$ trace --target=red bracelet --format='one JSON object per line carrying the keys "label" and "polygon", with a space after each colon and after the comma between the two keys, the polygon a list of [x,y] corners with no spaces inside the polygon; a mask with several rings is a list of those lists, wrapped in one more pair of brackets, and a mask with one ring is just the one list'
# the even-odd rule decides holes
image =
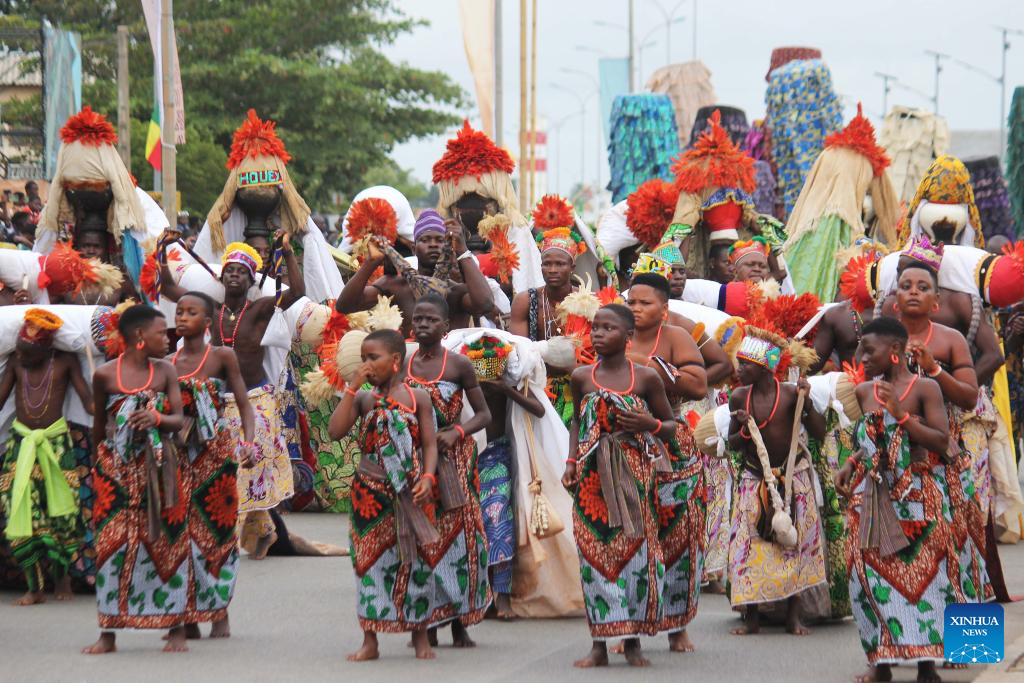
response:
{"label": "red bracelet", "polygon": [[657,426],[653,433],[658,434],[661,430],[663,426],[663,421],[659,419],[657,421]]}
{"label": "red bracelet", "polygon": [[904,417],[896,421],[896,424],[901,426],[906,423],[909,419],[910,417],[910,413],[905,413]]}
{"label": "red bracelet", "polygon": [[436,475],[429,473],[425,472],[421,474],[421,478],[429,480],[431,483],[432,487],[436,487],[437,481]]}
{"label": "red bracelet", "polygon": [[457,424],[453,426],[453,428],[460,433],[460,437],[464,439],[465,437],[466,439],[466,434],[464,428],[460,425]]}
{"label": "red bracelet", "polygon": [[571,463],[571,464],[575,466],[578,462],[576,459],[568,458],[567,457],[566,462],[567,465]]}
{"label": "red bracelet", "polygon": [[348,394],[356,398],[357,392],[351,388],[351,386],[346,386],[344,393]]}
{"label": "red bracelet", "polygon": [[154,409],[150,409],[150,413],[153,415],[155,422],[155,427],[159,427],[162,420],[161,415],[158,411]]}

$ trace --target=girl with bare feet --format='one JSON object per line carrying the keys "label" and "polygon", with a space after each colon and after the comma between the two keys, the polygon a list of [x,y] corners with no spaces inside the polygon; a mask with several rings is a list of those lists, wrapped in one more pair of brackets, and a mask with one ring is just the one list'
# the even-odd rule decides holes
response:
{"label": "girl with bare feet", "polygon": [[[665,564],[662,631],[667,632],[670,651],[680,653],[693,652],[694,646],[687,633],[687,626],[697,614],[706,538],[706,513],[703,457],[697,447],[690,424],[679,418],[674,436],[666,444],[671,471],[656,474],[658,505],[659,540],[662,546]],[[633,346],[627,356],[656,370],[665,385],[673,414],[682,418],[682,406],[685,401],[702,399],[707,397],[707,376],[701,352],[690,333],[683,328],[668,324],[671,268],[667,258],[681,263],[682,257],[672,242],[672,247],[664,246],[659,249],[660,258],[647,261],[651,270],[634,274],[629,293],[629,306],[635,317],[636,327]]]}
{"label": "girl with bare feet", "polygon": [[[179,434],[182,455],[187,455],[187,463],[183,470],[182,492],[188,499],[188,534],[193,544],[191,582],[188,596],[186,638],[200,638],[198,622],[209,621],[213,623],[210,638],[228,637],[230,633],[227,611],[234,590],[239,558],[236,533],[238,506],[236,475],[239,462],[248,467],[253,463],[254,416],[234,351],[227,347],[208,344],[204,337],[213,323],[215,302],[204,293],[190,292],[178,298],[175,318],[176,332],[184,344],[169,358],[177,371],[187,425]],[[229,431],[223,416],[225,390],[235,395],[242,423],[242,435]]]}
{"label": "girl with bare feet", "polygon": [[[427,627],[452,616],[453,605],[436,595],[433,566],[428,563],[424,548],[440,538],[425,509],[433,505],[437,478],[437,442],[434,430],[433,406],[426,391],[411,388],[401,381],[405,349],[404,337],[394,330],[378,330],[367,335],[361,347],[362,363],[351,380],[327,427],[331,438],[339,439],[350,431],[358,418],[362,418],[359,439],[363,455],[352,484],[351,547],[358,594],[357,615],[364,634],[363,645],[347,658],[352,662],[379,658],[377,633],[411,632],[417,659],[433,659],[435,655],[427,639]],[[358,390],[367,381],[376,387],[371,391]]]}
{"label": "girl with bare feet", "polygon": [[879,317],[864,327],[860,347],[866,377],[874,378],[857,386],[857,398],[863,413],[854,431],[857,451],[837,474],[837,490],[850,499],[847,514],[847,527],[851,540],[849,587],[854,615],[869,664],[867,672],[853,679],[859,683],[891,680],[892,664],[918,664],[918,681],[939,681],[934,664],[944,660],[942,626],[946,604],[962,601],[962,594],[952,576],[957,576],[957,558],[953,552],[943,461],[937,454],[948,451],[949,426],[941,388],[935,380],[909,372],[906,360],[908,330],[894,318]]}
{"label": "girl with bare feet", "polygon": [[630,309],[617,303],[602,307],[594,317],[591,333],[592,344],[600,359],[595,365],[578,368],[571,377],[574,414],[563,484],[573,495],[573,526],[580,557],[581,577],[593,643],[591,651],[574,665],[583,668],[608,665],[606,639],[625,638],[624,655],[631,666],[647,666],[650,662],[642,656],[638,635],[655,635],[661,628],[664,570],[662,549],[658,536],[655,471],[672,471],[661,441],[673,438],[677,427],[661,379],[655,370],[634,363],[626,357],[626,346],[634,334],[635,318]]}
{"label": "girl with bare feet", "polygon": [[119,315],[118,326],[125,348],[118,358],[98,368],[93,376],[94,414],[93,442],[97,445],[92,480],[96,494],[93,515],[96,532],[97,571],[96,590],[101,637],[83,653],[100,654],[115,651],[115,628],[172,629],[164,652],[187,652],[184,627],[190,583],[191,551],[187,525],[188,500],[182,495],[183,467],[165,435],[177,432],[183,427],[182,405],[177,374],[173,365],[163,360],[168,348],[166,321],[159,311],[144,305],[132,306]]}
{"label": "girl with bare feet", "polygon": [[733,608],[744,612],[744,625],[731,631],[735,636],[758,633],[760,604],[787,601],[786,631],[800,636],[810,633],[800,620],[800,594],[826,582],[821,525],[810,472],[811,462],[800,435],[801,424],[812,437],[820,440],[825,430],[824,418],[814,410],[809,400],[803,401],[809,387],[802,377],[797,385],[782,382],[788,364],[804,369],[815,357],[813,352],[771,330],[748,323],[737,353],[739,382],[730,399],[729,445],[743,456],[732,519],[729,558],[730,597]]}
{"label": "girl with bare feet", "polygon": [[[440,538],[438,543],[425,549],[437,568],[438,593],[445,595],[453,606],[451,629],[453,646],[458,648],[475,647],[466,627],[480,623],[491,601],[487,562],[487,545],[478,487],[473,484],[477,475],[477,449],[472,434],[485,428],[491,420],[488,404],[480,387],[472,364],[466,356],[448,352],[440,343],[449,328],[449,307],[442,297],[428,294],[414,305],[412,320],[412,334],[420,346],[406,362],[405,381],[412,387],[421,389],[429,396],[438,428],[437,437],[440,504],[437,509],[436,525]],[[473,416],[460,425],[463,405],[467,400],[473,410]],[[460,567],[463,573],[443,571],[442,558],[444,563]]]}
{"label": "girl with bare feet", "polygon": [[44,565],[47,559],[54,578],[56,600],[64,601],[72,598],[68,571],[79,549],[84,531],[79,508],[77,471],[63,408],[69,385],[73,386],[88,412],[92,412],[92,397],[75,355],[53,349],[54,337],[64,321],[45,309],[33,308],[27,311],[16,342],[14,356],[9,361],[0,383],[0,405],[4,405],[13,390],[15,394],[16,415],[7,451],[0,468],[0,509],[8,521],[4,533],[10,541],[13,555],[26,577],[28,592],[14,604],[22,606],[44,603]]}

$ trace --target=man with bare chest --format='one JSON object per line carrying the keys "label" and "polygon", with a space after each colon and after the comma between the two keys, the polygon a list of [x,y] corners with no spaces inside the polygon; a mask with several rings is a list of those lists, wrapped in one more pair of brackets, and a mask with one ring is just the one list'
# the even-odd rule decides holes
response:
{"label": "man with bare chest", "polygon": [[[466,248],[463,227],[453,220],[445,221],[436,211],[426,210],[418,217],[414,231],[414,248],[417,261],[415,271],[392,247],[371,241],[368,255],[338,296],[335,306],[340,313],[351,313],[371,309],[381,296],[390,296],[402,312],[403,322],[402,333],[407,336],[411,333],[413,308],[418,300],[430,292],[445,298],[451,312],[451,328],[456,329],[470,326],[470,317],[489,314],[493,307],[493,295],[471,252]],[[459,273],[450,273],[461,282],[449,279],[450,260],[447,256],[453,256]],[[382,265],[385,273],[371,283],[371,277]]]}
{"label": "man with bare chest", "polygon": [[82,544],[84,530],[79,508],[77,465],[63,412],[66,394],[70,385],[76,391],[87,412],[92,413],[92,394],[84,379],[76,356],[53,348],[54,336],[64,322],[57,316],[43,309],[34,308],[27,311],[15,347],[15,354],[10,358],[0,383],[0,406],[7,402],[13,390],[15,396],[16,416],[7,448],[0,467],[0,509],[7,520],[5,535],[9,539],[14,556],[25,575],[29,591],[14,604],[31,605],[44,602],[45,570],[49,569],[54,580],[56,598],[61,601],[71,599],[70,567]]}
{"label": "man with bare chest", "polygon": [[730,397],[729,447],[740,452],[741,460],[729,555],[729,570],[732,606],[744,611],[744,625],[731,631],[737,636],[759,632],[759,605],[787,600],[786,631],[798,636],[809,633],[800,620],[799,596],[802,592],[826,582],[821,526],[811,476],[811,461],[796,432],[803,424],[813,439],[823,438],[825,421],[802,397],[809,389],[803,377],[795,387],[778,379],[794,356],[787,339],[767,330],[747,325],[737,355],[740,386]]}

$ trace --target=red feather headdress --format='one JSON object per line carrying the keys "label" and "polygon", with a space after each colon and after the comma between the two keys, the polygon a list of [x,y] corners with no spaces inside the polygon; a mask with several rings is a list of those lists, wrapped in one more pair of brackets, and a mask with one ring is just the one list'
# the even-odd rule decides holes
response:
{"label": "red feather headdress", "polygon": [[541,198],[532,214],[535,229],[544,230],[563,227],[573,227],[575,223],[574,213],[573,209],[565,199],[555,194],[548,194]]}
{"label": "red feather headdress", "polygon": [[655,178],[645,182],[627,197],[626,223],[633,235],[648,249],[652,249],[660,243],[673,217],[680,191],[671,183]]}
{"label": "red feather headdress", "polygon": [[384,199],[375,197],[368,197],[352,204],[348,213],[347,232],[349,239],[353,244],[369,235],[376,235],[382,237],[390,244],[394,244],[397,238],[397,214],[389,202]]}
{"label": "red feather headdress", "polygon": [[513,172],[515,165],[507,151],[496,146],[484,132],[473,130],[466,119],[463,127],[455,137],[447,142],[446,151],[440,160],[434,164],[432,171],[432,182],[436,184],[446,180],[454,181],[466,176],[475,176],[478,180],[482,175],[495,171],[502,171],[509,174]]}
{"label": "red feather headdress", "polygon": [[858,312],[862,312],[874,304],[873,287],[870,281],[872,273],[872,265],[881,259],[877,252],[868,252],[850,260],[840,276],[839,285],[839,291],[845,299],[849,301],[852,308]]}
{"label": "red feather headdress", "polygon": [[724,187],[739,188],[749,193],[756,189],[754,160],[735,145],[720,124],[721,119],[720,112],[716,108],[709,120],[709,125],[691,148],[677,158],[673,164],[672,171],[676,177],[675,184],[678,190],[692,194],[698,194],[711,187]]}
{"label": "red feather headdress", "polygon": [[229,156],[226,166],[229,170],[235,169],[243,162],[246,157],[271,156],[276,157],[286,164],[291,158],[284,145],[275,132],[276,125],[273,121],[260,119],[254,109],[249,109],[246,119],[239,128],[235,131]]}
{"label": "red feather headdress", "polygon": [[876,143],[874,126],[862,115],[862,106],[858,102],[856,115],[845,128],[826,137],[825,148],[847,148],[867,158],[871,164],[874,176],[879,178],[891,162],[884,149]]}
{"label": "red feather headdress", "polygon": [[117,144],[117,137],[114,127],[103,115],[93,111],[87,104],[80,112],[70,117],[60,131],[61,138],[64,143],[79,142],[86,145],[97,146],[104,144]]}

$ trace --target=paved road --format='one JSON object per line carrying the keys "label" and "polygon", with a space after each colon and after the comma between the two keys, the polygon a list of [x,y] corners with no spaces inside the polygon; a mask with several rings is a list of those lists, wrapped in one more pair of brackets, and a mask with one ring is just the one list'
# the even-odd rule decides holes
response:
{"label": "paved road", "polygon": [[[628,671],[620,659],[607,669],[593,672],[574,670],[570,663],[589,648],[588,630],[583,619],[522,621],[509,624],[487,621],[471,631],[479,646],[470,651],[439,647],[437,661],[417,663],[402,636],[382,636],[382,660],[358,665],[345,661],[345,654],[356,649],[362,639],[354,616],[355,590],[349,558],[271,558],[261,563],[244,560],[231,613],[233,635],[229,640],[193,642],[188,654],[162,654],[158,632],[127,632],[119,635],[117,654],[89,657],[78,652],[97,637],[95,606],[90,596],[79,596],[70,604],[49,603],[27,608],[10,606],[16,595],[0,593],[0,680],[13,681],[180,682],[231,681],[393,681],[424,674],[440,681],[610,681]],[[699,614],[689,630],[699,651],[685,655],[669,655],[664,639],[645,639],[644,646],[653,664],[642,680],[765,681],[847,681],[864,666],[864,659],[853,622],[816,627],[812,635],[801,639],[771,630],[757,637],[742,638],[728,635],[736,620],[723,596],[702,596]],[[287,517],[289,527],[307,538],[345,544],[346,516],[300,514]],[[1011,593],[1024,593],[1024,546],[1000,546]],[[1006,605],[1006,639],[1009,644],[1024,634],[1024,604]],[[983,672],[980,667],[964,672],[947,672],[944,681],[969,681]],[[914,670],[905,668],[896,680],[913,680]]]}

